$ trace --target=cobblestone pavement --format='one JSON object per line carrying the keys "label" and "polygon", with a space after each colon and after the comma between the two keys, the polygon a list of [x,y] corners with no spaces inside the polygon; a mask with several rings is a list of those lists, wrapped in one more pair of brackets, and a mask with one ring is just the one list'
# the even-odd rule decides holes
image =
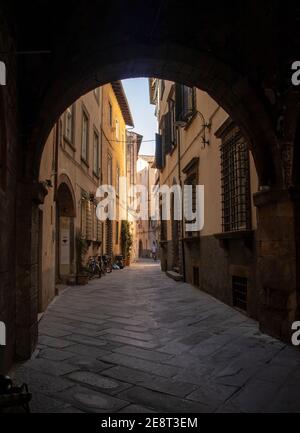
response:
{"label": "cobblestone pavement", "polygon": [[197,412],[300,412],[300,352],[278,341],[260,333],[255,322],[188,284],[174,282],[161,272],[158,265],[149,261],[135,264],[131,267],[92,281],[87,286],[67,288],[50,307],[40,323],[39,345],[34,357],[16,371],[15,377],[16,381],[27,381],[33,394],[31,408],[33,412],[143,412]]}

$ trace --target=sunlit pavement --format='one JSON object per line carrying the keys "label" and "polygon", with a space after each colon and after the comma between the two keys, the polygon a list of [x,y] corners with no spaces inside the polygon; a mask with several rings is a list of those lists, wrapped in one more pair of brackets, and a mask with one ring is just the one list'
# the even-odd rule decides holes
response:
{"label": "sunlit pavement", "polygon": [[33,358],[17,370],[15,380],[27,382],[33,394],[31,412],[197,412],[300,412],[300,352],[278,341],[260,333],[255,322],[190,285],[173,281],[160,271],[160,266],[151,261],[144,261],[90,282],[87,286],[70,287],[51,305],[41,322],[38,348]]}

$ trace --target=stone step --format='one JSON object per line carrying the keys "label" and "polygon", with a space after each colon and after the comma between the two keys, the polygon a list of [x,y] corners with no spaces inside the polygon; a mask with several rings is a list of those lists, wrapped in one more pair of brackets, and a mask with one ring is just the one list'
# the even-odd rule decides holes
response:
{"label": "stone step", "polygon": [[178,282],[183,281],[183,276],[181,274],[174,271],[167,271],[166,274],[169,278],[173,279],[173,280]]}

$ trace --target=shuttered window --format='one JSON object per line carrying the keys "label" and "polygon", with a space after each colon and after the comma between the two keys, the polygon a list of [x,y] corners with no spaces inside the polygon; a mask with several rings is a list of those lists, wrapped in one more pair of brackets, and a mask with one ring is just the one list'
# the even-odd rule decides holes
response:
{"label": "shuttered window", "polygon": [[176,104],[175,113],[176,124],[179,126],[185,126],[189,121],[194,114],[196,110],[196,92],[195,88],[193,88],[180,84],[176,83],[175,88],[175,100]]}

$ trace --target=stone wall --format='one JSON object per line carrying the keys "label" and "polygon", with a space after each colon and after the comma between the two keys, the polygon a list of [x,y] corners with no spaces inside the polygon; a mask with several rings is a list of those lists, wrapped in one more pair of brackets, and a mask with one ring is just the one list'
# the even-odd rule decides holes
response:
{"label": "stone wall", "polygon": [[[258,284],[256,278],[256,263],[257,259],[255,235],[254,234],[252,241],[246,243],[242,240],[232,240],[227,243],[222,243],[213,236],[204,236],[192,241],[185,241],[185,278],[187,282],[198,287],[228,305],[233,306],[232,287],[232,276],[246,278],[248,283],[247,312],[253,319],[258,319]],[[168,241],[162,251],[161,257],[162,271],[172,270],[172,241]],[[195,273],[198,268],[198,282],[195,281]]]}
{"label": "stone wall", "polygon": [[0,15],[0,48],[1,56],[0,60],[6,62],[7,82],[6,86],[0,86],[0,145],[1,149],[0,162],[1,166],[0,201],[0,252],[0,320],[6,324],[6,329],[7,333],[6,340],[7,345],[0,354],[0,371],[6,371],[14,356],[16,313],[15,264],[15,204],[17,177],[18,136],[17,117],[16,62],[14,56],[4,53],[13,50],[14,45],[9,32],[2,15]]}

